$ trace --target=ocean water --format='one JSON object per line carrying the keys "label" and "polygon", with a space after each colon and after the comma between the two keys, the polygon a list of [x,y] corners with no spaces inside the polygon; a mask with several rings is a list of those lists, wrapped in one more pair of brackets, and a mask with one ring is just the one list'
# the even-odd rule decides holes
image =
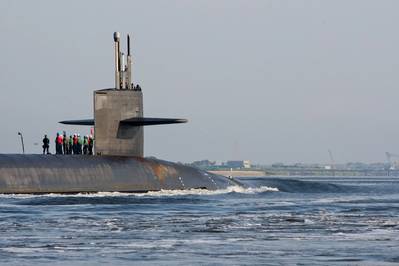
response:
{"label": "ocean water", "polygon": [[84,195],[0,195],[0,265],[94,265],[98,264],[119,265],[222,265],[226,264],[237,265],[399,265],[399,177],[368,177],[346,178],[333,177],[289,178],[241,178],[250,188],[233,187],[213,192],[200,190],[184,191],[165,191],[141,194],[103,193]]}

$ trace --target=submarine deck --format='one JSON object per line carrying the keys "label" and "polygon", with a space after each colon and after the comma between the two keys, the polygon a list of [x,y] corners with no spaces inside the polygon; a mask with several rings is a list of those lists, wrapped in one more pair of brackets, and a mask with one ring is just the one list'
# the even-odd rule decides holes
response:
{"label": "submarine deck", "polygon": [[75,193],[114,192],[126,192],[135,193],[164,190],[205,189],[214,190],[242,184],[235,180],[187,166],[153,158],[106,156],[62,155],[42,155],[0,154],[0,193],[9,194]]}

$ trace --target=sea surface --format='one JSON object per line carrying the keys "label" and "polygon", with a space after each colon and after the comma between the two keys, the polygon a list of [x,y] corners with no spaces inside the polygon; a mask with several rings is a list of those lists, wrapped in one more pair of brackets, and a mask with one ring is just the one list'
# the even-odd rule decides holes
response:
{"label": "sea surface", "polygon": [[290,177],[267,177],[263,178],[241,178],[250,188],[233,187],[212,192],[200,190],[184,191],[165,191],[141,194],[103,193],[84,195],[0,195],[0,265],[94,265],[98,264],[117,265],[331,265],[399,265],[399,177]]}

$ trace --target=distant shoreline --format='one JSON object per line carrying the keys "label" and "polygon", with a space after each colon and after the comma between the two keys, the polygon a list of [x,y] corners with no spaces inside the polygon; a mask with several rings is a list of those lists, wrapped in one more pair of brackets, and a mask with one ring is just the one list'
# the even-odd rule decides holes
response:
{"label": "distant shoreline", "polygon": [[247,170],[249,171],[241,170],[235,170],[231,171],[225,170],[217,170],[213,171],[210,171],[208,172],[212,173],[225,176],[228,177],[261,177],[266,176],[266,173],[263,171]]}

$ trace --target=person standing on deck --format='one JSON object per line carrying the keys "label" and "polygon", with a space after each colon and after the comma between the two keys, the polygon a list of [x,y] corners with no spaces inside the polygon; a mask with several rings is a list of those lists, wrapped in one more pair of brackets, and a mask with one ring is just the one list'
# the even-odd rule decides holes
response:
{"label": "person standing on deck", "polygon": [[83,142],[81,137],[79,133],[77,137],[78,141],[77,150],[77,154],[82,154],[82,148]]}
{"label": "person standing on deck", "polygon": [[50,141],[47,136],[48,135],[44,135],[43,142],[43,154],[49,154],[49,147]]}
{"label": "person standing on deck", "polygon": [[78,140],[76,132],[73,137],[73,154],[78,154],[78,147],[77,149],[78,145]]}
{"label": "person standing on deck", "polygon": [[88,154],[88,136],[84,136],[83,143],[83,154],[86,155]]}
{"label": "person standing on deck", "polygon": [[56,154],[60,154],[61,145],[60,142],[60,135],[57,131],[57,133],[55,141],[55,148]]}
{"label": "person standing on deck", "polygon": [[68,148],[67,150],[68,141],[67,136],[65,130],[63,133],[63,145],[62,143],[63,150],[63,154],[66,154],[64,155],[68,154]]}
{"label": "person standing on deck", "polygon": [[71,134],[69,138],[68,149],[68,154],[72,154],[73,146],[73,137]]}
{"label": "person standing on deck", "polygon": [[93,155],[93,152],[94,140],[92,135],[90,135],[88,139],[88,145],[89,145],[88,147],[89,151],[89,155]]}

